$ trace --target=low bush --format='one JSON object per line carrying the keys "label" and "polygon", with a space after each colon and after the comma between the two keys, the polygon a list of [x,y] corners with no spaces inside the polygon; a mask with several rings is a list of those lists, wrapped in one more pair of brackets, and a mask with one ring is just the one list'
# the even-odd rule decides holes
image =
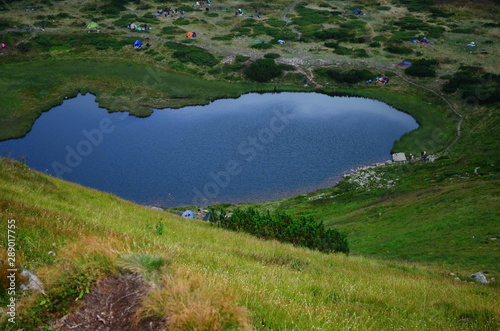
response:
{"label": "low bush", "polygon": [[352,70],[344,72],[338,70],[330,69],[324,72],[328,77],[339,83],[343,83],[352,84],[367,80],[373,78],[374,76],[370,71],[366,70]]}
{"label": "low bush", "polygon": [[220,62],[209,52],[199,47],[193,46],[188,46],[177,44],[176,49],[172,56],[182,62],[190,62],[202,66],[209,66],[211,67],[216,65]]}
{"label": "low bush", "polygon": [[190,21],[184,18],[179,18],[174,21],[173,22],[174,25],[187,25],[191,24]]}
{"label": "low bush", "polygon": [[500,75],[485,72],[482,67],[466,66],[461,66],[457,72],[451,77],[447,83],[442,86],[442,91],[446,93],[453,93],[458,90],[462,90],[462,97],[467,103],[488,104],[500,102]]}
{"label": "low bush", "polygon": [[366,50],[365,49],[357,49],[353,51],[353,56],[359,58],[367,58],[371,56],[366,52]]}
{"label": "low bush", "polygon": [[406,55],[414,53],[412,52],[414,51],[410,49],[405,47],[395,46],[387,46],[384,50],[390,53],[395,54],[399,54]]}
{"label": "low bush", "polygon": [[245,71],[246,77],[252,80],[259,82],[268,82],[273,79],[281,75],[283,71],[283,68],[275,63],[274,59],[269,59],[261,59],[257,60],[250,65]]}
{"label": "low bush", "polygon": [[281,55],[277,53],[266,53],[264,56],[264,58],[274,59],[282,57],[281,56]]}
{"label": "low bush", "polygon": [[283,242],[291,243],[296,246],[306,247],[310,249],[318,250],[325,253],[349,253],[348,243],[346,237],[335,229],[328,228],[320,221],[315,220],[310,217],[301,217],[297,220],[294,220],[284,212],[278,211],[272,214],[268,211],[263,213],[258,212],[256,209],[251,208],[244,210],[236,208],[231,216],[227,216],[224,210],[217,211],[213,209],[210,210],[210,222],[221,228],[249,233],[259,238],[271,240],[274,239]]}
{"label": "low bush", "polygon": [[330,42],[326,42],[325,41],[324,46],[330,48],[335,48],[339,46],[339,43],[335,41],[331,41]]}
{"label": "low bush", "polygon": [[452,33],[470,34],[474,34],[476,31],[475,29],[471,28],[456,28],[449,31]]}
{"label": "low bush", "polygon": [[235,35],[231,34],[225,34],[227,35],[216,36],[212,37],[211,40],[215,40],[224,41],[232,40],[234,37],[235,39]]}
{"label": "low bush", "polygon": [[406,69],[405,70],[405,74],[416,77],[435,77],[436,73],[435,68],[438,66],[439,62],[435,60],[420,59],[412,63],[414,64]]}
{"label": "low bush", "polygon": [[337,46],[334,51],[334,53],[341,55],[349,55],[353,54],[353,50],[349,48],[342,46]]}
{"label": "low bush", "polygon": [[167,26],[162,28],[162,33],[168,35],[180,34],[186,32],[186,31],[176,26]]}
{"label": "low bush", "polygon": [[239,63],[245,62],[250,59],[250,57],[241,55],[236,55],[235,60],[237,62],[241,62]]}
{"label": "low bush", "polygon": [[317,10],[305,7],[305,5],[298,5],[295,10],[300,16],[296,17],[293,21],[295,25],[304,26],[314,24],[322,24],[327,23],[332,20],[332,16],[329,11],[325,10]]}
{"label": "low bush", "polygon": [[27,53],[31,51],[33,47],[33,44],[30,42],[23,42],[19,44],[18,43],[17,48],[18,50],[24,53]]}
{"label": "low bush", "polygon": [[269,49],[273,47],[270,43],[258,43],[253,45],[250,47],[257,49]]}

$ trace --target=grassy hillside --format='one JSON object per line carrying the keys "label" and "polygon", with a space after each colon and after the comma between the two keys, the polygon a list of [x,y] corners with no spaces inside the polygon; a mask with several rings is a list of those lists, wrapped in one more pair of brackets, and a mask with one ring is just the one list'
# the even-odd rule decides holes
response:
{"label": "grassy hillside", "polygon": [[[377,261],[355,256],[330,255],[269,241],[261,241],[247,235],[218,229],[205,222],[188,220],[127,202],[110,195],[64,182],[34,171],[19,163],[2,159],[0,165],[1,218],[5,227],[8,219],[15,219],[16,256],[18,264],[35,271],[45,286],[45,294],[26,294],[19,291],[16,326],[3,322],[8,329],[34,329],[36,325],[46,325],[78,307],[80,294],[94,291],[96,278],[112,277],[133,272],[142,274],[152,285],[139,314],[130,318],[139,323],[142,318],[167,319],[173,329],[239,329],[254,328],[272,330],[298,329],[359,330],[381,330],[399,328],[422,330],[437,329],[456,330],[461,329],[492,330],[498,327],[500,319],[498,288],[458,281],[442,270],[415,265]],[[4,234],[1,238],[4,255],[7,242]],[[465,281],[469,275],[457,274]],[[2,301],[8,299],[2,290]]]}
{"label": "grassy hillside", "polygon": [[[412,115],[421,126],[395,143],[393,151],[419,154],[423,149],[440,157],[434,162],[413,162],[367,169],[349,175],[336,186],[283,200],[249,205],[262,210],[283,210],[295,217],[311,216],[346,234],[352,255],[329,255],[220,229],[204,222],[187,220],[35,172],[20,163],[0,158],[0,218],[5,227],[0,238],[0,304],[2,308],[2,330],[49,330],[83,325],[92,330],[106,325],[111,329],[145,329],[204,330],[231,329],[298,330],[381,330],[404,329],[427,330],[500,330],[499,289],[500,266],[499,179],[499,129],[500,73],[496,56],[500,50],[498,1],[416,1],[361,0],[356,3],[341,1],[213,1],[210,10],[182,1],[116,0],[110,1],[2,0],[0,10],[0,84],[0,140],[24,135],[41,113],[81,91],[95,94],[100,105],[111,111],[127,111],[137,116],[149,116],[152,107],[180,107],[253,91],[309,91],[376,98]],[[17,272],[15,294],[8,294],[13,242],[17,271],[23,266],[40,277],[46,292],[25,292],[18,287],[25,277]],[[261,67],[256,77],[247,74],[250,67],[262,59],[277,75],[268,79]],[[481,271],[491,282],[485,285],[471,283],[470,274]],[[16,325],[9,322],[7,303],[16,298]],[[175,17],[156,16],[156,11],[167,6],[179,9]],[[364,83],[376,77],[391,77],[388,85]],[[394,65],[404,59],[414,63],[414,72]],[[127,24],[147,25],[151,30],[127,30]],[[133,49],[135,39],[153,46]],[[188,31],[198,32],[195,39],[185,38]],[[427,37],[430,44],[409,42]],[[98,23],[98,28],[85,28],[90,21]],[[367,15],[351,14],[358,7]],[[240,7],[244,15],[234,16]]]}

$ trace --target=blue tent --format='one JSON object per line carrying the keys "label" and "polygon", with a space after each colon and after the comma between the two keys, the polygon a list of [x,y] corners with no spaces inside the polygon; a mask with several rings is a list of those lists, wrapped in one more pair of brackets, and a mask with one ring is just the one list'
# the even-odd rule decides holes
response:
{"label": "blue tent", "polygon": [[408,61],[403,61],[397,64],[400,66],[410,66],[413,64]]}
{"label": "blue tent", "polygon": [[137,40],[136,40],[133,45],[135,47],[133,48],[138,48],[142,47],[142,43],[143,44],[141,41]]}
{"label": "blue tent", "polygon": [[355,15],[363,15],[363,13],[361,9],[357,8],[355,9],[354,9],[352,13]]}
{"label": "blue tent", "polygon": [[182,217],[194,219],[195,217],[194,213],[192,211],[188,210],[187,210],[181,214]]}

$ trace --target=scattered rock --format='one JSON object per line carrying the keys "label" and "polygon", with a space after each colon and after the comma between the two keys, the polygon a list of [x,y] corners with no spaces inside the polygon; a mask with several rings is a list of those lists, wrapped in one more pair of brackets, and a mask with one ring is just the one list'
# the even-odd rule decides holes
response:
{"label": "scattered rock", "polygon": [[37,276],[26,269],[24,269],[21,274],[21,276],[27,279],[27,284],[21,284],[20,287],[23,290],[31,290],[40,292],[44,292],[44,288],[42,283]]}
{"label": "scattered rock", "polygon": [[461,279],[459,277],[455,277],[454,280],[457,281],[461,281]]}
{"label": "scattered rock", "polygon": [[482,272],[478,272],[473,274],[469,277],[471,278],[482,284],[488,284],[489,282],[486,278],[486,277]]}
{"label": "scattered rock", "polygon": [[495,237],[494,237],[489,239],[492,241],[495,241],[499,239]]}

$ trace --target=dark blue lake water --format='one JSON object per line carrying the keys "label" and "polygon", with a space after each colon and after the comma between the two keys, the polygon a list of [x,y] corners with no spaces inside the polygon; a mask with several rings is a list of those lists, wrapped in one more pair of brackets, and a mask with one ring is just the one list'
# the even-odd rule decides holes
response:
{"label": "dark blue lake water", "polygon": [[381,102],[362,98],[334,97],[313,93],[281,93],[277,94],[246,94],[237,99],[216,100],[209,105],[157,110],[149,118],[138,118],[122,113],[110,113],[97,106],[94,96],[89,94],[71,99],[41,115],[29,133],[23,138],[0,142],[0,155],[12,157],[25,157],[27,164],[34,169],[143,204],[163,206],[173,206],[193,204],[204,205],[220,202],[268,201],[331,186],[344,172],[354,167],[390,159],[390,150],[395,140],[418,126],[413,118]]}

